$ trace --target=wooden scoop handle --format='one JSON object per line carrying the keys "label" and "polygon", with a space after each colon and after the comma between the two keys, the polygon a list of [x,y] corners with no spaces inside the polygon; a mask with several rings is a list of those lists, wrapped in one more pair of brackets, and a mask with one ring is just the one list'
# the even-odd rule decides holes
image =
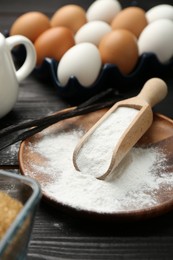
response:
{"label": "wooden scoop handle", "polygon": [[137,96],[138,97],[141,99],[145,100],[148,104],[152,107],[158,103],[166,97],[167,93],[167,87],[166,83],[162,80],[158,78],[153,78],[149,80],[148,80],[144,85],[141,91]]}

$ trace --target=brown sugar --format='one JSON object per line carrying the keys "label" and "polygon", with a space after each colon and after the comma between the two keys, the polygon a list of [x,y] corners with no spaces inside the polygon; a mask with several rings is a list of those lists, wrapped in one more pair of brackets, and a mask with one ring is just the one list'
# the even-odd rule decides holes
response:
{"label": "brown sugar", "polygon": [[13,198],[6,193],[0,191],[0,239],[1,239],[8,229],[16,217],[23,206],[21,202],[16,199]]}

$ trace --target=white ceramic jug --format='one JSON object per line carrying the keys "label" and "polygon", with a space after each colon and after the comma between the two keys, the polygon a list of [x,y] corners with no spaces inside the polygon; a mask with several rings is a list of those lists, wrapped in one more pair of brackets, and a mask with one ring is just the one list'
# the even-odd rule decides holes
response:
{"label": "white ceramic jug", "polygon": [[[11,111],[17,101],[19,89],[19,83],[25,78],[26,78],[36,65],[36,54],[35,49],[31,41],[27,38],[23,36],[19,35],[12,36],[5,38],[3,34],[0,33],[0,118],[1,118]],[[11,51],[15,46],[23,44],[26,50],[26,58],[24,62],[21,67],[17,70],[16,69],[13,60]]]}

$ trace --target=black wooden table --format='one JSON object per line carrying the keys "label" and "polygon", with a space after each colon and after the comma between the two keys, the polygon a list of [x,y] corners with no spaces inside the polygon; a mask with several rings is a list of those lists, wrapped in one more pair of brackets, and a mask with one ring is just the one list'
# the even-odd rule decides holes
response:
{"label": "black wooden table", "polygon": [[[147,221],[143,221],[132,223],[99,223],[74,217],[60,211],[46,204],[45,202],[41,202],[36,215],[35,223],[28,251],[28,259],[105,259],[137,259],[173,259],[173,211],[167,214]],[[22,82],[20,86],[19,99],[12,112],[4,118],[0,120],[0,129],[13,123],[20,122],[25,119],[35,119],[69,106],[70,105],[58,96],[56,90],[50,83],[45,83],[37,79],[31,74],[27,79]],[[43,12],[49,16],[59,7],[66,4],[78,4],[86,8],[94,1],[88,0],[71,0],[31,0],[27,1],[19,0],[0,0],[0,28],[1,32],[9,28],[14,20],[22,13],[35,10]],[[0,168],[14,172],[14,174],[19,172],[18,161],[18,152],[19,144],[15,144],[0,153]],[[173,118],[173,77],[166,77],[169,88],[169,94],[165,101],[156,107],[156,111],[172,118]],[[146,10],[157,4],[165,3],[172,4],[172,0],[162,1],[156,1],[142,0],[138,2]],[[125,7],[130,1],[121,0],[122,4]]]}

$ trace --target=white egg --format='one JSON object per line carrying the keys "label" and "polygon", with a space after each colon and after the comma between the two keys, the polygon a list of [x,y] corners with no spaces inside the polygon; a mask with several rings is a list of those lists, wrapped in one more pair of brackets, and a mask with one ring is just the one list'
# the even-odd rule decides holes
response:
{"label": "white egg", "polygon": [[160,62],[163,63],[168,62],[173,55],[173,21],[166,19],[159,19],[147,25],[140,35],[138,41],[139,52],[140,56],[143,53],[150,52],[155,53],[155,54]]}
{"label": "white egg", "polygon": [[69,79],[69,78],[73,76],[77,78],[80,84],[85,87],[89,87],[90,86],[94,83],[98,76],[102,65],[101,57],[98,49],[94,44],[90,43],[81,43],[77,45],[76,45],[68,50],[63,56],[60,61],[57,70],[57,75],[58,79],[62,86],[66,85]]}
{"label": "white egg", "polygon": [[75,36],[75,41],[77,44],[83,42],[89,42],[94,44],[97,46],[99,45],[100,41],[105,34],[111,31],[112,31],[112,29],[110,25],[103,21],[91,21],[82,26],[78,31]]}
{"label": "white egg", "polygon": [[150,23],[156,20],[161,19],[165,19],[163,18],[173,20],[173,6],[171,5],[166,4],[162,4],[160,5],[154,6],[153,8],[149,9],[146,13],[146,17],[148,21],[148,23]]}
{"label": "white egg", "polygon": [[116,14],[120,12],[122,8],[120,4],[117,0],[96,0],[91,4],[86,12],[86,16],[88,20],[88,21],[99,20],[106,21],[104,22],[110,23],[115,16]]}

